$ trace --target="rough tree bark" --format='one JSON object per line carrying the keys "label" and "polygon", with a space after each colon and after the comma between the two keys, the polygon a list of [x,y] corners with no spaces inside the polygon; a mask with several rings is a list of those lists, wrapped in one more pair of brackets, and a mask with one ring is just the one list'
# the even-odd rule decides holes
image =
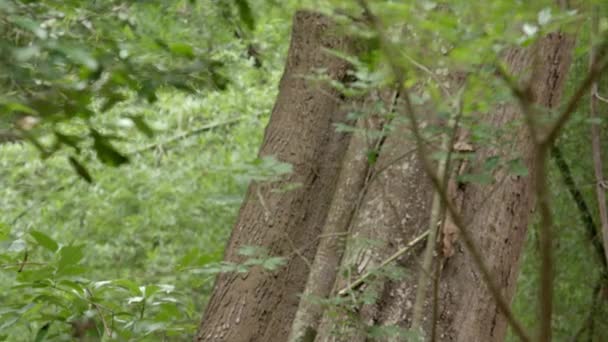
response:
{"label": "rough tree bark", "polygon": [[[534,205],[532,180],[530,176],[511,176],[504,169],[493,173],[494,183],[490,185],[468,184],[460,188],[462,203],[462,216],[473,234],[475,243],[506,299],[510,301],[514,293],[519,261],[531,211]],[[357,270],[359,274],[368,271],[427,228],[432,190],[428,182],[422,181],[426,176],[414,154],[410,159],[390,166],[384,176],[378,177],[378,183],[372,185],[351,234],[382,240],[382,244],[346,253],[343,267]],[[506,333],[507,323],[497,307],[468,251],[457,242],[456,253],[441,264],[442,270],[439,282],[437,337],[438,341],[503,341]],[[412,276],[398,281],[377,281],[369,285],[381,293],[375,302],[358,307],[353,314],[358,317],[356,322],[345,323],[325,316],[315,341],[366,341],[365,331],[372,325],[410,327],[418,277]],[[559,105],[561,90],[571,61],[572,39],[559,33],[554,33],[538,42],[539,61],[532,84],[534,103],[547,108],[554,108]],[[519,130],[503,137],[492,146],[478,147],[476,153],[480,169],[486,158],[494,156],[520,156],[532,175],[533,145],[524,126]],[[497,129],[522,118],[521,111],[516,103],[508,103],[480,117],[481,121]],[[535,62],[533,49],[514,49],[505,53],[504,60],[513,74],[523,76],[529,72]],[[402,134],[395,137],[391,136],[380,156],[379,165],[391,160],[391,156],[411,148],[413,141]],[[418,270],[421,249],[415,250],[398,262],[409,270]],[[425,306],[423,326],[427,338],[431,335],[432,321],[432,305],[430,297]],[[337,281],[336,289],[343,288],[349,281],[343,277]]]}
{"label": "rough tree bark", "polygon": [[[327,19],[307,11],[295,15],[290,51],[278,98],[261,149],[260,155],[275,154],[279,159],[294,164],[294,173],[285,182],[299,182],[302,186],[297,190],[285,193],[273,193],[270,185],[254,184],[250,187],[226,251],[225,260],[238,261],[237,248],[246,245],[266,245],[272,255],[293,255],[293,247],[302,249],[298,257],[290,258],[287,265],[277,273],[255,269],[244,275],[223,274],[218,278],[197,337],[206,341],[287,341],[299,304],[300,308],[291,338],[309,341],[366,341],[365,330],[372,325],[409,327],[416,290],[418,265],[422,248],[415,248],[396,262],[413,273],[409,278],[364,283],[357,292],[371,286],[380,294],[375,302],[360,306],[349,315],[357,317],[355,324],[336,323],[327,311],[321,318],[320,306],[303,302],[311,298],[298,299],[301,292],[326,297],[334,277],[333,296],[359,274],[369,271],[428,228],[432,188],[413,149],[415,145],[404,125],[398,126],[382,145],[378,160],[371,171],[354,148],[365,144],[335,132],[332,123],[345,120],[338,93],[328,88],[317,90],[298,76],[322,66],[337,80],[344,80],[349,66],[343,61],[323,53],[322,47],[349,49],[349,40],[326,34],[330,25]],[[461,189],[462,214],[495,280],[508,300],[513,296],[520,256],[533,202],[531,176],[511,176],[503,169],[494,173],[495,183],[486,186],[470,184]],[[503,341],[506,331],[506,321],[497,308],[467,250],[457,242],[454,255],[443,262],[439,286],[438,341]],[[555,32],[539,42],[539,61],[532,85],[535,103],[548,107],[558,106],[564,78],[569,66],[573,40]],[[524,128],[503,138],[503,144],[476,148],[480,166],[487,157],[498,155],[520,155],[532,175],[532,144]],[[521,112],[515,103],[499,106],[479,119],[496,128],[521,118]],[[534,58],[532,49],[510,49],[503,58],[512,72],[521,75],[531,70]],[[350,228],[350,239],[341,261],[342,267],[353,272],[350,277],[335,273],[342,254],[338,240],[329,239],[323,243],[320,256],[315,254],[322,229],[330,233],[340,233]],[[424,308],[423,329],[430,334],[432,307],[430,297]],[[353,200],[363,193],[360,210],[353,211]],[[381,242],[371,245],[360,245],[357,237]],[[310,279],[309,267],[303,258],[314,261]],[[328,281],[321,284],[309,280],[320,277]],[[343,207],[338,202],[343,200],[352,202]]]}
{"label": "rough tree bark", "polygon": [[[474,235],[476,244],[485,257],[486,263],[494,275],[495,282],[501,287],[504,296],[509,302],[514,294],[520,259],[531,211],[534,207],[532,176],[535,167],[532,163],[533,144],[524,126],[519,131],[493,147],[487,147],[477,153],[480,160],[496,155],[520,155],[529,171],[529,176],[514,176],[502,171],[494,175],[497,180],[505,180],[489,187],[476,184],[468,185],[464,191],[462,214]],[[442,330],[446,341],[503,341],[506,333],[507,323],[484,285],[480,282],[478,272],[466,251],[449,261],[442,274],[440,298],[443,307],[440,313]],[[552,33],[539,41],[537,49],[539,63],[535,63],[534,49],[510,49],[503,59],[514,75],[525,76],[533,67],[537,68],[531,87],[534,102],[544,108],[557,108],[560,104],[562,90],[570,65],[574,40],[572,36],[560,33]],[[502,127],[516,120],[521,120],[521,110],[515,103],[498,107],[483,119],[494,127]],[[499,151],[496,146],[504,146]],[[490,190],[492,195],[487,195]]]}
{"label": "rough tree bark", "polygon": [[[330,77],[338,81],[346,80],[349,67],[347,62],[328,53],[325,49],[349,50],[350,42],[333,30],[328,19],[318,14],[301,11],[294,18],[291,43],[284,73],[279,86],[279,94],[268,125],[260,152],[260,156],[273,155],[279,160],[293,164],[293,172],[287,179],[271,184],[251,184],[225,252],[225,261],[240,262],[245,259],[237,254],[239,247],[250,245],[267,247],[270,255],[281,256],[293,255],[281,270],[275,273],[256,268],[244,275],[222,274],[218,278],[197,335],[199,341],[285,341],[309,272],[306,259],[313,260],[321,229],[331,202],[342,159],[348,143],[348,135],[337,133],[333,124],[346,121],[341,94],[330,87],[312,84],[303,77],[312,75],[314,69],[323,68]],[[286,184],[300,184],[298,189],[286,192],[273,191]]]}

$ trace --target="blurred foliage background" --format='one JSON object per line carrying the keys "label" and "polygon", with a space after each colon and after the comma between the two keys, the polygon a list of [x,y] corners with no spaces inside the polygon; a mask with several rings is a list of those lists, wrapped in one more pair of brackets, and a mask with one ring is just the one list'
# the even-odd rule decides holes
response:
{"label": "blurred foliage background", "polygon": [[[241,269],[221,262],[223,250],[247,186],[252,179],[267,179],[290,170],[288,166],[271,159],[257,159],[257,150],[276,95],[289,41],[291,18],[300,1],[231,0],[163,1],[16,1],[0,0],[0,243],[0,338],[9,341],[98,339],[110,330],[119,340],[192,340],[216,273]],[[595,341],[608,340],[608,321],[597,318],[607,314],[605,295],[597,291],[607,279],[559,169],[553,162],[551,172],[557,234],[556,341],[570,340],[586,324],[593,324]],[[558,143],[573,177],[598,223],[587,110],[583,106]],[[528,327],[536,325],[538,274],[538,241],[536,228],[532,225],[522,262],[514,308]],[[577,53],[568,88],[570,93],[587,69],[587,51],[582,47]],[[263,257],[263,251],[243,251],[271,269],[277,262]],[[472,58],[469,45],[460,58]],[[588,37],[582,36],[578,45],[588,45]],[[391,13],[385,13],[389,20],[402,20]]]}
{"label": "blurred foliage background", "polygon": [[[96,341],[104,329],[100,311],[119,339],[158,340],[189,340],[193,336],[218,267],[225,243],[249,181],[280,169],[276,162],[257,159],[257,152],[274,100],[285,57],[295,2],[246,2],[256,12],[255,26],[243,11],[241,1],[77,1],[0,1],[1,44],[0,77],[1,134],[14,134],[30,143],[10,142],[0,144],[0,244],[0,338],[11,341],[31,341],[38,337],[54,340],[71,340],[81,334]],[[34,115],[44,118],[31,129],[23,119]]]}

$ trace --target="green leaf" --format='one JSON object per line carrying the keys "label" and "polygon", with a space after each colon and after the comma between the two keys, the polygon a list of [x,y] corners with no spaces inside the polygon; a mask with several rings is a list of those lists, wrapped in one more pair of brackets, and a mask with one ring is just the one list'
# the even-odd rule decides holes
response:
{"label": "green leaf", "polygon": [[529,174],[528,169],[520,158],[519,158],[511,160],[507,164],[508,168],[508,172],[516,176],[526,176]]}
{"label": "green leaf", "polygon": [[131,119],[136,126],[139,131],[145,134],[148,138],[152,138],[154,135],[154,131],[141,116],[130,116],[129,118]]}
{"label": "green leaf", "polygon": [[128,158],[117,151],[113,147],[108,140],[108,138],[102,135],[94,129],[91,129],[91,134],[94,140],[93,148],[94,148],[100,161],[108,165],[116,167],[129,162]]}
{"label": "green leaf", "polygon": [[39,245],[43,247],[52,252],[56,252],[59,246],[58,246],[57,242],[47,235],[39,231],[31,231],[30,234],[36,241]]}
{"label": "green leaf", "polygon": [[272,271],[277,269],[282,266],[286,264],[286,259],[283,257],[268,257],[270,258],[263,259],[263,261],[261,265],[264,269]]}
{"label": "green leaf", "polygon": [[85,293],[84,292],[84,288],[78,283],[74,281],[68,280],[62,280],[58,282],[59,287],[60,286],[65,287],[74,291],[79,294]]}
{"label": "green leaf", "polygon": [[266,254],[266,249],[262,247],[256,246],[243,246],[238,250],[238,254],[244,256],[248,256],[250,257],[264,255]]}
{"label": "green leaf", "polygon": [[500,157],[498,156],[491,156],[486,159],[483,166],[485,171],[490,172],[494,170],[499,164],[500,160]]}
{"label": "green leaf", "polygon": [[46,30],[42,29],[40,23],[33,20],[29,18],[18,16],[11,18],[9,17],[12,22],[18,26],[31,32],[41,39],[45,39],[49,36]]}
{"label": "green leaf", "polygon": [[0,241],[3,241],[8,239],[10,235],[11,231],[11,227],[4,223],[0,222]]}
{"label": "green leaf", "polygon": [[480,184],[484,185],[491,184],[494,180],[493,176],[489,173],[485,172],[484,173],[470,174],[464,174],[458,177],[457,180],[464,183],[473,183]]}
{"label": "green leaf", "polygon": [[169,45],[169,49],[173,54],[191,59],[195,58],[195,54],[193,49],[191,45],[183,43],[172,43]]}
{"label": "green leaf", "polygon": [[374,149],[371,149],[367,151],[367,157],[368,163],[369,165],[373,165],[375,164],[377,160],[379,155],[379,151]]}
{"label": "green leaf", "polygon": [[67,135],[57,131],[54,132],[54,133],[59,143],[67,145],[75,149],[77,153],[80,153],[80,148],[78,145],[79,140],[81,140],[79,137]]}
{"label": "green leaf", "polygon": [[117,286],[125,289],[129,291],[130,293],[134,294],[141,295],[141,291],[137,284],[130,280],[126,279],[120,279],[112,282],[113,284]]}
{"label": "green leaf", "polygon": [[251,30],[253,30],[255,25],[253,15],[249,4],[247,0],[235,0],[238,10],[241,21]]}
{"label": "green leaf", "polygon": [[89,183],[93,183],[93,179],[92,177],[84,165],[81,164],[75,157],[71,156],[70,155],[68,159],[71,165],[79,176]]}
{"label": "green leaf", "polygon": [[11,317],[9,318],[3,317],[3,322],[0,326],[0,331],[5,331],[5,329],[7,329],[13,326],[20,319],[21,315],[11,315]]}
{"label": "green leaf", "polygon": [[84,246],[82,245],[77,246],[71,245],[73,246],[63,246],[59,252],[60,256],[58,265],[61,270],[69,266],[75,265],[82,259],[84,255],[82,250]]}
{"label": "green leaf", "polygon": [[48,333],[50,326],[51,322],[44,324],[38,331],[34,340],[35,342],[39,342],[43,341]]}
{"label": "green leaf", "polygon": [[195,263],[199,257],[200,253],[198,248],[193,248],[188,252],[184,255],[178,264],[178,267],[183,268],[190,266],[195,264]]}

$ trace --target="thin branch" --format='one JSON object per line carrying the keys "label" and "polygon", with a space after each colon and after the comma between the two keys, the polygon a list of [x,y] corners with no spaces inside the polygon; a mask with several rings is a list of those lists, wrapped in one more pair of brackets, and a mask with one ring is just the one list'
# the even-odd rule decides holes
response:
{"label": "thin branch", "polygon": [[[427,290],[429,283],[429,277],[427,276],[431,271],[433,260],[433,253],[436,247],[438,231],[442,217],[443,210],[439,194],[435,192],[432,199],[431,212],[429,224],[429,238],[427,241],[426,248],[423,254],[422,267],[423,272],[420,273],[413,310],[412,329],[416,331],[419,329],[422,321],[424,304],[427,296]],[[442,151],[447,151],[447,155],[439,161],[437,168],[437,173],[441,178],[441,187],[445,188],[447,179],[448,165],[456,136],[459,120],[462,114],[462,107],[460,104],[462,97],[462,90],[458,101],[455,100],[454,111],[450,116],[448,123],[448,132],[442,136]]]}
{"label": "thin branch", "polygon": [[19,273],[23,271],[24,268],[27,263],[29,254],[27,250],[25,250],[24,255],[22,262],[21,262],[17,272]]}
{"label": "thin branch", "polygon": [[[530,341],[528,335],[515,317],[506,301],[502,296],[500,291],[496,285],[488,269],[483,262],[483,257],[477,249],[469,232],[465,227],[462,219],[449,199],[445,189],[441,187],[441,181],[438,175],[434,174],[433,168],[430,162],[423,142],[424,140],[418,126],[417,120],[409,94],[408,89],[402,85],[402,93],[404,96],[406,104],[406,111],[411,123],[413,132],[415,136],[419,155],[423,165],[436,190],[440,195],[443,203],[452,217],[455,224],[459,229],[464,242],[472,257],[476,265],[477,265],[490,292],[496,302],[498,308],[505,316],[508,322],[512,327],[516,335],[523,341]],[[379,36],[381,45],[387,55],[389,64],[398,80],[403,81],[404,77],[404,73],[396,63],[396,58],[395,54],[386,40],[382,27],[378,19],[374,16],[365,0],[358,0],[359,5],[361,6],[366,15],[374,25]]]}
{"label": "thin branch", "polygon": [[25,265],[40,266],[44,266],[48,265],[48,263],[36,262],[29,262],[25,261],[27,262],[12,263],[4,264],[0,264],[0,268],[6,269],[15,267],[19,267],[21,268],[25,266]]}
{"label": "thin branch", "polygon": [[[109,337],[107,338],[112,338],[112,331],[108,325],[106,320],[102,312],[102,309],[99,304],[96,303],[92,301],[89,302],[95,307],[95,308],[102,321],[104,328],[105,334]],[[88,288],[85,288],[85,289],[87,293],[90,297],[94,297],[93,296],[91,292]]]}
{"label": "thin branch", "polygon": [[448,98],[451,97],[451,93],[448,88],[444,85],[443,85],[441,81],[434,72],[427,67],[421,63],[418,62],[408,55],[404,54],[405,58],[409,60],[412,64],[429,75],[435,82],[440,89],[444,92],[444,96]]}
{"label": "thin branch", "polygon": [[349,284],[344,288],[338,291],[338,296],[344,296],[364,283],[376,270],[381,269],[385,267],[397,259],[419,243],[423,241],[429,234],[429,229],[423,233],[415,238],[388,258],[383,261],[378,267],[373,270],[368,271],[354,281]]}
{"label": "thin branch", "polygon": [[[552,145],[555,141],[564,125],[570,118],[581,100],[593,84],[608,67],[608,53],[604,53],[603,57],[595,61],[591,66],[587,75],[568,102],[563,110],[549,130],[545,138],[541,140],[542,144],[547,145]],[[606,47],[605,43],[601,46]]]}
{"label": "thin branch", "polygon": [[[577,331],[569,340],[571,342],[578,342],[586,330],[592,330],[594,318],[601,306],[602,298],[603,285],[608,279],[604,276],[602,276],[594,288],[592,293],[591,304],[591,308],[586,319],[581,327]],[[592,339],[592,331],[590,331],[590,338],[590,342]]]}
{"label": "thin branch", "polygon": [[596,90],[593,94],[594,97],[601,101],[605,103],[608,103],[608,98],[606,98],[602,96],[600,96],[597,90],[596,88]]}
{"label": "thin branch", "polygon": [[608,274],[607,266],[603,244],[595,237],[599,234],[597,226],[594,221],[591,211],[582,193],[576,184],[571,172],[569,165],[563,156],[559,147],[555,146],[551,150],[551,155],[555,162],[565,185],[578,209],[581,222],[584,224],[587,235],[598,256],[601,263],[603,264],[604,272]]}
{"label": "thin branch", "polygon": [[[433,285],[432,310],[432,323],[431,328],[430,341],[433,342],[437,341],[437,325],[439,318],[439,285],[440,275],[441,269],[439,260],[435,260],[435,271]],[[434,246],[438,247],[438,243]]]}
{"label": "thin branch", "polygon": [[293,253],[294,253],[305,263],[309,270],[312,269],[312,265],[310,261],[302,254],[300,250],[298,250],[293,242],[293,241],[285,231],[283,233],[285,240],[287,240],[291,248]]}
{"label": "thin branch", "polygon": [[130,152],[127,154],[139,154],[147,151],[152,150],[160,146],[163,146],[174,143],[180,140],[194,136],[214,129],[220,127],[233,125],[245,119],[242,117],[237,117],[225,121],[208,124],[170,138],[164,141],[148,145]]}
{"label": "thin branch", "polygon": [[[595,177],[597,181],[596,190],[600,218],[601,232],[602,232],[606,262],[608,263],[608,250],[605,249],[608,245],[608,209],[606,205],[606,194],[599,181],[603,179],[603,169],[600,134],[600,126],[596,123],[591,123],[591,130],[592,153]],[[598,83],[596,78],[591,85],[590,110],[590,117],[593,119],[599,118],[598,111],[599,104],[597,95],[598,91]],[[597,36],[598,32],[598,16],[599,10],[596,6],[592,20],[592,36]],[[596,51],[593,45],[593,38],[590,53],[590,60],[589,58],[590,69],[596,62]]]}

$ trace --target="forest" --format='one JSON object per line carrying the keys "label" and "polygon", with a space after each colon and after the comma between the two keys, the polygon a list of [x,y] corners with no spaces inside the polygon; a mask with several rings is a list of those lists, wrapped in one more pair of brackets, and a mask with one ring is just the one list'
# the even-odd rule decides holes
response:
{"label": "forest", "polygon": [[608,2],[601,0],[394,1],[390,0],[0,0],[0,341],[216,341],[220,342],[513,341],[608,342],[608,178],[608,160],[608,45]]}

